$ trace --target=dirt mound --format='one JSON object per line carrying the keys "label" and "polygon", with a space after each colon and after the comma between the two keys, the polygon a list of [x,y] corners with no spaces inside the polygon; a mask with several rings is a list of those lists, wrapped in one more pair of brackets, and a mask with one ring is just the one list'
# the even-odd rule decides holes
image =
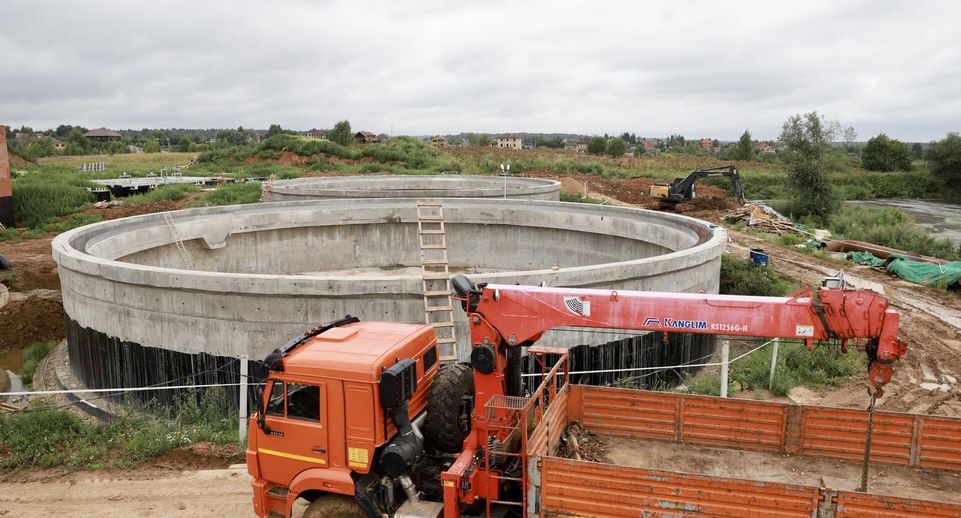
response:
{"label": "dirt mound", "polygon": [[8,152],[10,166],[14,168],[21,167],[27,167],[33,165],[33,162],[32,162],[17,155],[12,152]]}
{"label": "dirt mound", "polygon": [[223,469],[234,463],[243,460],[243,449],[234,445],[224,445],[202,442],[169,451],[148,464],[148,466],[176,471],[182,471],[208,469]]}
{"label": "dirt mound", "polygon": [[0,351],[7,350],[21,349],[37,341],[59,341],[65,337],[65,324],[61,296],[57,293],[46,292],[42,294],[30,294],[25,297],[13,297],[0,311]]}
{"label": "dirt mound", "polygon": [[11,264],[11,270],[0,272],[0,276],[9,272],[14,276],[10,287],[12,291],[19,291],[23,292],[36,289],[43,289],[60,290],[60,284],[55,263],[52,258],[50,242],[55,235],[51,234],[43,238],[34,240],[22,241],[0,242],[0,252]]}

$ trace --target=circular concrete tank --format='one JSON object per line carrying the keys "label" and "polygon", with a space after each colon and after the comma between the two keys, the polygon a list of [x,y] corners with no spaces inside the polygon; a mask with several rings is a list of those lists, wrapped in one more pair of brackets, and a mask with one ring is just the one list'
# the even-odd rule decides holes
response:
{"label": "circular concrete tank", "polygon": [[[366,320],[424,322],[415,199],[288,202],[194,209],[169,213],[188,254],[179,251],[163,213],[102,222],[66,232],[53,239],[53,255],[58,265],[68,326],[68,343],[73,370],[82,381],[93,387],[131,386],[170,382],[201,371],[215,374],[192,378],[194,383],[224,380],[221,371],[237,373],[232,359],[245,355],[256,361],[311,326],[352,314]],[[709,223],[679,215],[619,207],[527,200],[444,199],[451,271],[467,273],[475,282],[535,285],[716,293],[726,232]],[[566,331],[551,332],[540,342],[549,345],[598,344],[633,335]],[[462,359],[469,353],[464,312],[454,309]],[[658,366],[681,363],[658,341],[650,344]],[[713,341],[699,349],[713,351]]]}
{"label": "circular concrete tank", "polygon": [[426,176],[408,175],[404,176],[372,176],[316,177],[274,181],[265,197],[265,201],[300,201],[312,199],[381,198],[491,198],[530,199],[559,201],[560,185],[558,181],[546,179],[487,176],[464,176],[442,175]]}

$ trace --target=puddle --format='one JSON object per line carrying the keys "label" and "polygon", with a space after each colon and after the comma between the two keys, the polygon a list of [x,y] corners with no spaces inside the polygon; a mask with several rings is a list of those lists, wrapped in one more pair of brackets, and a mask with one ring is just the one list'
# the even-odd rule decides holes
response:
{"label": "puddle", "polygon": [[24,357],[25,349],[18,349],[14,350],[0,352],[0,369],[8,370],[19,375],[21,373]]}
{"label": "puddle", "polygon": [[896,199],[881,199],[883,200],[849,201],[848,203],[877,206],[893,207],[903,210],[913,217],[918,224],[925,229],[927,233],[933,237],[950,239],[956,243],[961,242],[961,205],[957,205],[932,201]]}

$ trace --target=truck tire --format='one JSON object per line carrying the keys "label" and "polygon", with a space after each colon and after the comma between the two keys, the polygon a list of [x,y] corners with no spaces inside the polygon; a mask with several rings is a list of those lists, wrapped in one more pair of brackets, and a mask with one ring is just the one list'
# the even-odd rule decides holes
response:
{"label": "truck tire", "polygon": [[1,255],[0,256],[0,270],[5,270],[10,268],[11,266],[8,260]]}
{"label": "truck tire", "polygon": [[353,497],[336,494],[324,494],[312,501],[302,515],[301,518],[367,518],[366,514],[355,499]]}
{"label": "truck tire", "polygon": [[424,428],[425,440],[428,446],[444,453],[457,453],[462,450],[463,442],[470,431],[474,400],[474,387],[472,369],[468,364],[451,364],[443,367],[431,386],[428,394],[427,417]]}

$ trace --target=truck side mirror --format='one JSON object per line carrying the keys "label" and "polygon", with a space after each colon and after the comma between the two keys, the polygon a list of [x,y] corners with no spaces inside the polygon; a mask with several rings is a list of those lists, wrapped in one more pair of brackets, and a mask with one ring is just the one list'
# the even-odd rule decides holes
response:
{"label": "truck side mirror", "polygon": [[255,391],[255,400],[257,407],[257,423],[262,432],[266,434],[270,434],[270,429],[266,424],[265,420],[267,399],[262,395],[266,387],[267,381],[263,380],[257,385]]}

